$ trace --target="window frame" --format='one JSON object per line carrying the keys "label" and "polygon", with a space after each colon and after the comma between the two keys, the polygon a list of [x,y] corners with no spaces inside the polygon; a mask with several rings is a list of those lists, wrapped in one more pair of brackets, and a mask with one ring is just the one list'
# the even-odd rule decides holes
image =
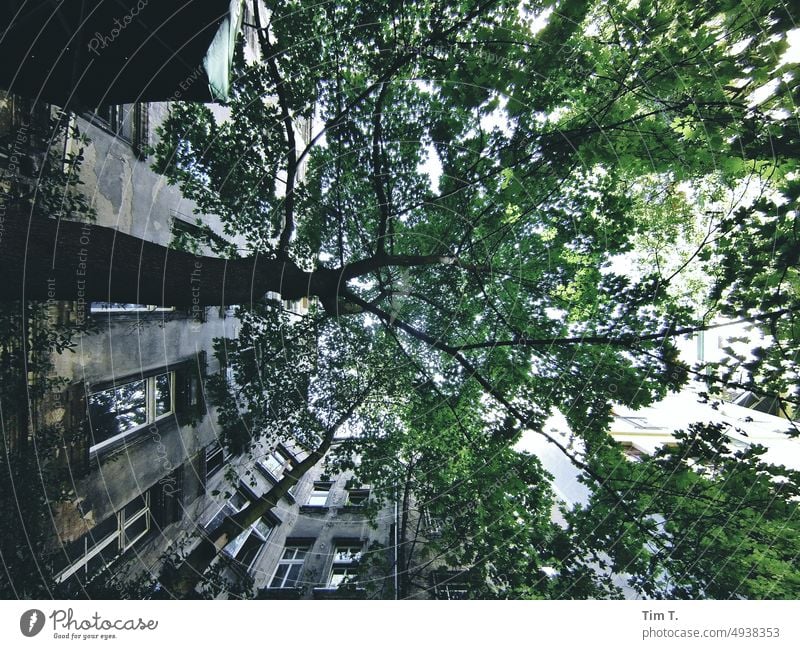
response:
{"label": "window frame", "polygon": [[[369,488],[360,487],[358,488],[350,488],[346,489],[347,497],[345,505],[349,507],[366,507],[369,503],[371,491]],[[360,502],[353,502],[352,496],[358,494],[361,499]]]}
{"label": "window frame", "polygon": [[[269,583],[269,588],[297,588],[300,580],[306,558],[311,549],[311,544],[297,543],[287,543],[273,573]],[[290,586],[285,584],[290,580],[291,571],[294,566],[300,566]],[[278,573],[283,566],[289,566],[283,576],[279,578]],[[301,559],[297,559],[297,551],[302,549],[304,553]],[[291,551],[295,552],[291,558],[287,558],[287,552]],[[276,585],[275,580],[280,578],[280,583]]]}
{"label": "window frame", "polygon": [[[94,456],[114,446],[123,440],[151,426],[176,414],[176,374],[175,369],[153,373],[143,377],[130,377],[121,381],[115,381],[112,385],[98,389],[88,390],[86,397],[87,417],[90,433],[89,453]],[[94,428],[91,421],[91,397],[106,392],[112,392],[124,386],[141,381],[145,381],[145,421],[94,444]],[[165,413],[157,414],[157,397],[156,382],[157,378],[165,375],[169,376],[169,385],[170,401],[169,408]]]}
{"label": "window frame", "polygon": [[[111,104],[103,104],[97,107],[85,116],[93,125],[107,132],[123,142],[131,146],[136,157],[142,160],[146,159],[149,146],[149,102],[135,102],[133,103]],[[130,136],[125,131],[125,113],[126,109]]]}
{"label": "window frame", "polygon": [[[205,469],[205,481],[222,471],[228,459],[225,449],[217,440],[204,447]],[[213,458],[217,462],[216,458],[219,458],[219,465],[213,467],[210,473],[208,469],[209,465],[209,460]]]}
{"label": "window frame", "polygon": [[431,573],[431,577],[434,599],[441,600],[464,600],[469,599],[470,589],[470,582],[468,577],[463,572],[444,570],[436,570]]}
{"label": "window frame", "polygon": [[[329,481],[315,481],[313,484],[312,490],[308,497],[306,506],[315,507],[327,507],[328,503],[334,483]],[[320,498],[319,494],[325,492],[325,498],[322,504],[313,502],[314,497]]]}
{"label": "window frame", "polygon": [[[291,468],[295,460],[293,456],[280,445],[268,453],[264,457],[257,461],[257,466],[267,473],[269,477],[273,478],[276,482],[281,480],[287,470]],[[268,462],[269,459],[275,460],[275,464],[279,464],[280,468],[276,471],[271,468]]]}
{"label": "window frame", "polygon": [[[269,540],[277,526],[272,522],[263,517],[261,517],[238,535],[225,546],[223,548],[221,552],[225,556],[247,572],[250,572],[263,553],[268,544]],[[240,560],[238,557],[248,545],[252,538],[255,538],[261,545],[247,564]]]}
{"label": "window frame", "polygon": [[136,314],[147,315],[159,313],[173,313],[177,310],[174,306],[168,307],[160,307],[156,305],[138,304],[132,303],[100,302],[94,301],[89,304],[89,312],[91,316],[96,317],[119,315],[132,315]]}
{"label": "window frame", "polygon": [[[153,528],[153,514],[149,489],[135,498],[109,517],[116,517],[116,526],[113,532],[96,542],[90,529],[83,535],[84,551],[80,559],[71,563],[56,576],[55,581],[61,583],[83,571],[83,576],[87,578],[99,573],[142,540],[149,535]],[[91,561],[112,545],[116,545],[117,550],[113,558],[106,562],[100,570],[90,572],[88,568]],[[145,521],[145,529],[130,541],[126,540],[126,530],[143,517]],[[125,515],[125,509],[139,498],[143,498],[143,507],[129,516]]]}
{"label": "window frame", "polygon": [[[326,587],[330,589],[337,589],[343,585],[350,585],[357,586],[358,581],[347,581],[349,577],[357,575],[364,549],[364,544],[363,540],[355,539],[341,539],[334,542],[331,564],[327,574]],[[335,580],[336,574],[343,572],[342,580]]]}

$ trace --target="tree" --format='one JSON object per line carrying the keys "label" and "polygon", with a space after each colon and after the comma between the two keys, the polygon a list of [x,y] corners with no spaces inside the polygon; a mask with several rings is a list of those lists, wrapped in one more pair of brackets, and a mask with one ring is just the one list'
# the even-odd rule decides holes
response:
{"label": "tree", "polygon": [[[283,436],[309,423],[318,444],[332,424],[387,432],[385,443],[413,448],[444,434],[441,416],[470,421],[470,443],[492,452],[528,486],[548,479],[535,462],[508,451],[524,430],[537,431],[574,462],[621,530],[647,551],[660,533],[640,518],[641,506],[607,478],[614,467],[602,459],[615,449],[607,434],[613,403],[641,407],[684,385],[690,370],[678,360],[674,339],[709,328],[716,314],[745,321],[773,335],[750,369],[751,387],[797,403],[796,240],[796,91],[788,82],[796,65],[782,58],[797,10],[778,2],[609,2],[566,1],[555,4],[465,0],[457,4],[431,1],[374,6],[356,2],[272,6],[269,18],[254,13],[262,61],[248,65],[239,52],[228,120],[218,121],[208,107],[177,103],[162,128],[155,165],[204,211],[219,214],[227,236],[245,237],[254,254],[244,258],[196,257],[81,224],[13,217],[0,244],[6,281],[1,296],[83,298],[183,306],[239,303],[250,330],[232,346],[228,361],[248,378],[269,379],[262,392],[246,392],[240,405],[221,392],[227,441],[243,449],[274,427]],[[302,354],[279,332],[314,330],[318,358],[295,378],[279,353]],[[305,325],[295,327],[261,299],[268,290],[286,299],[318,297]],[[704,227],[676,263],[664,264],[662,244],[642,249],[641,240],[667,242]],[[572,449],[545,430],[544,421],[558,407],[582,443]],[[418,413],[406,402],[418,384],[435,385],[440,405]],[[558,532],[543,521],[549,502],[543,491],[527,522],[533,539]],[[680,288],[680,277],[696,269],[708,280],[688,294]],[[356,407],[367,384],[378,405]],[[453,441],[452,456],[472,453],[466,441]],[[305,120],[312,120],[308,142],[297,137]],[[286,400],[265,414],[264,399]],[[723,388],[729,377],[717,374],[708,379]],[[667,484],[667,467],[649,464]],[[344,377],[366,376],[356,389]],[[463,465],[477,470],[478,454]]]}
{"label": "tree", "polygon": [[722,423],[698,423],[676,435],[677,443],[635,463],[620,460],[619,454],[598,454],[597,465],[605,465],[608,482],[622,495],[628,508],[633,509],[644,524],[639,530],[620,518],[620,507],[598,491],[589,505],[568,514],[580,545],[592,555],[598,547],[606,548],[613,569],[633,575],[632,584],[645,595],[658,598],[779,599],[795,597],[799,585],[796,567],[798,528],[798,471],[762,461],[766,448],[756,445],[735,451]]}

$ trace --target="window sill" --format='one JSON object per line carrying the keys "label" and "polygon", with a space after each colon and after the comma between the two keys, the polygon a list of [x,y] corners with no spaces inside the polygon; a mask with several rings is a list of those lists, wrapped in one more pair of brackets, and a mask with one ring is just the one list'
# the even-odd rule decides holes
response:
{"label": "window sill", "polygon": [[313,595],[315,599],[366,599],[367,594],[366,589],[357,587],[343,588],[321,587],[315,587],[313,590]]}
{"label": "window sill", "polygon": [[118,311],[94,312],[88,314],[93,321],[99,323],[111,321],[112,322],[156,322],[178,320],[187,320],[192,316],[187,310],[164,311],[128,310],[120,310]]}
{"label": "window sill", "polygon": [[161,417],[153,423],[144,425],[138,429],[134,430],[120,438],[97,449],[89,449],[90,467],[95,467],[118,454],[131,449],[141,444],[148,439],[153,439],[153,433],[151,429],[156,424],[159,437],[178,429],[173,412]]}
{"label": "window sill", "polygon": [[300,588],[272,588],[266,587],[259,590],[256,599],[283,600],[296,600],[301,598],[301,594],[302,592]]}

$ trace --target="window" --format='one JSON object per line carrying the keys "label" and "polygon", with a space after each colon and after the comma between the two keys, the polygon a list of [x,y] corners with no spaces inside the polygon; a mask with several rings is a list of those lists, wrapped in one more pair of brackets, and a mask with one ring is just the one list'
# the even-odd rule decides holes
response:
{"label": "window", "polygon": [[95,315],[130,314],[141,314],[175,312],[175,307],[159,307],[155,305],[150,305],[127,303],[103,302],[92,302],[90,305],[90,314]]}
{"label": "window", "polygon": [[368,503],[370,491],[367,489],[357,488],[359,489],[347,489],[347,505],[352,506],[363,506]]}
{"label": "window", "polygon": [[251,570],[265,546],[275,526],[260,518],[223,548],[223,554],[232,559],[246,570]]}
{"label": "window", "polygon": [[175,395],[174,384],[174,372],[167,372],[94,392],[88,396],[89,419],[92,441],[90,452],[100,450],[135,430],[150,424],[174,412]]}
{"label": "window", "polygon": [[434,599],[443,600],[461,600],[468,599],[469,589],[469,584],[464,573],[452,571],[437,571],[432,574]]}
{"label": "window", "polygon": [[286,470],[290,468],[291,459],[288,454],[280,449],[276,449],[269,454],[263,459],[258,462],[259,466],[266,471],[276,480],[280,480]]}
{"label": "window", "polygon": [[215,441],[205,448],[205,459],[206,467],[205,474],[207,479],[220,471],[224,465],[226,460],[224,450],[220,443]]}
{"label": "window", "polygon": [[195,222],[188,220],[189,217],[174,210],[170,210],[172,218],[171,225],[171,229],[173,236],[187,235],[194,238],[201,238],[203,235],[203,229]]}
{"label": "window", "polygon": [[237,513],[243,510],[250,502],[247,496],[241,490],[237,490],[226,503],[221,506],[217,511],[203,527],[206,532],[211,533],[219,527],[227,516]]}
{"label": "window", "polygon": [[431,512],[427,508],[422,510],[421,515],[424,528],[429,539],[437,538],[441,536],[442,529],[441,526],[441,520],[432,516]]}
{"label": "window", "polygon": [[629,461],[636,462],[641,462],[643,457],[646,454],[642,451],[631,442],[622,442],[621,445],[623,454]]}
{"label": "window", "polygon": [[294,588],[297,584],[301,570],[310,547],[306,545],[287,545],[277,567],[270,584],[270,588]]}
{"label": "window", "polygon": [[308,505],[322,507],[326,506],[328,496],[332,486],[332,483],[328,482],[315,482],[314,487],[309,497]]}
{"label": "window", "polygon": [[56,578],[59,583],[74,575],[80,575],[87,577],[97,572],[133,546],[148,534],[152,525],[152,516],[150,506],[150,493],[146,492],[129,503],[121,510],[96,526],[75,543],[69,544],[65,549],[71,564]]}
{"label": "window", "polygon": [[343,584],[352,584],[356,582],[358,571],[358,563],[361,557],[363,544],[359,542],[336,543],[334,550],[332,566],[328,582],[328,587],[333,588],[337,588]]}
{"label": "window", "polygon": [[94,117],[99,118],[92,121],[121,138],[125,139],[132,145],[137,156],[141,158],[145,158],[149,144],[149,112],[147,104],[135,103],[137,104],[107,104],[99,106],[94,112]]}

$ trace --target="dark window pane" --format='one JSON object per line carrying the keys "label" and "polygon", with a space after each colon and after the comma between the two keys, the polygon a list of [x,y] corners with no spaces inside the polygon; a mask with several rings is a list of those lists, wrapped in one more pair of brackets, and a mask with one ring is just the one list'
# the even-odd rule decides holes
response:
{"label": "dark window pane", "polygon": [[221,525],[225,518],[233,512],[233,510],[229,503],[226,503],[204,527],[205,530],[210,533],[216,530]]}
{"label": "dark window pane", "polygon": [[274,577],[271,583],[270,587],[274,588],[278,588],[283,587],[283,580],[288,570],[289,566],[286,564],[282,564],[278,566],[278,567]]}
{"label": "dark window pane", "polygon": [[88,401],[90,421],[94,445],[146,423],[146,381],[134,381],[118,387],[105,390],[90,395]]}
{"label": "dark window pane", "polygon": [[149,515],[145,515],[137,519],[132,523],[126,526],[124,536],[125,548],[129,547],[138,537],[149,529]]}
{"label": "dark window pane", "polygon": [[138,497],[126,505],[124,508],[125,519],[127,520],[131,518],[136,514],[146,508],[146,504],[145,495],[143,494]]}
{"label": "dark window pane", "polygon": [[224,461],[224,453],[223,449],[216,441],[215,443],[206,448],[206,478],[210,477],[219,471],[223,467]]}
{"label": "dark window pane", "polygon": [[166,414],[172,410],[171,389],[170,375],[166,373],[155,376],[155,383],[156,417]]}
{"label": "dark window pane", "polygon": [[249,568],[255,560],[262,548],[264,547],[264,543],[254,535],[251,533],[247,540],[237,555],[236,560],[246,567]]}
{"label": "dark window pane", "polygon": [[87,548],[90,549],[102,543],[112,536],[116,535],[118,528],[118,522],[117,515],[114,514],[93,528],[86,534]]}
{"label": "dark window pane", "polygon": [[244,508],[249,502],[248,498],[240,491],[236,491],[230,499],[230,503],[233,508],[238,511]]}
{"label": "dark window pane", "polygon": [[299,576],[302,564],[294,564],[290,566],[287,578],[285,584],[285,588],[291,588],[296,586]]}
{"label": "dark window pane", "polygon": [[348,493],[348,504],[355,506],[361,506],[366,504],[368,500],[369,496],[369,490],[350,490]]}

